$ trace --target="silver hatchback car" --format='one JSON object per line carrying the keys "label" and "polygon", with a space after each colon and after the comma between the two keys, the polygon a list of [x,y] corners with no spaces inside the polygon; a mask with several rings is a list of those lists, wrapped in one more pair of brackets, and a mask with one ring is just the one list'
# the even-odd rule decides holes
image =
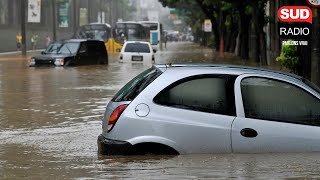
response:
{"label": "silver hatchback car", "polygon": [[256,153],[279,152],[307,152],[320,151],[320,92],[319,88],[303,78],[290,74],[270,70],[239,66],[219,65],[169,65],[155,65],[134,78],[121,89],[108,104],[105,112],[102,126],[103,132],[98,138],[98,145],[99,153],[110,155],[153,154],[179,154],[202,153]]}

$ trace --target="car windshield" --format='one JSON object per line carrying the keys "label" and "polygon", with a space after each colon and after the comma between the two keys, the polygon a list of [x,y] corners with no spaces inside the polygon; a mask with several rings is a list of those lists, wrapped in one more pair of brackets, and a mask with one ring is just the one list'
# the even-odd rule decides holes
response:
{"label": "car windshield", "polygon": [[49,45],[45,51],[46,54],[57,54],[60,47],[62,43],[55,42],[50,44]]}
{"label": "car windshield", "polygon": [[135,52],[146,53],[150,53],[150,49],[148,45],[149,44],[137,43],[128,43],[125,48],[124,52]]}
{"label": "car windshield", "polygon": [[163,73],[158,69],[154,67],[151,68],[146,70],[137,76],[129,82],[116,94],[112,100],[112,101],[116,102],[125,101],[131,101],[141,92],[152,82]]}
{"label": "car windshield", "polygon": [[77,53],[80,43],[74,42],[67,42],[63,44],[60,48],[58,52],[58,54],[73,54]]}

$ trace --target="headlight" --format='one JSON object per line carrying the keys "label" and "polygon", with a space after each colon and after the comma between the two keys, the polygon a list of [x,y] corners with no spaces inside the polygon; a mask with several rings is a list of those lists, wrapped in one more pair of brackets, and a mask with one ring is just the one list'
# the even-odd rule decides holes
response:
{"label": "headlight", "polygon": [[34,66],[36,63],[35,64],[35,59],[33,58],[32,57],[29,63],[30,66]]}
{"label": "headlight", "polygon": [[62,58],[58,58],[56,59],[54,64],[57,66],[63,66],[64,64],[64,59]]}

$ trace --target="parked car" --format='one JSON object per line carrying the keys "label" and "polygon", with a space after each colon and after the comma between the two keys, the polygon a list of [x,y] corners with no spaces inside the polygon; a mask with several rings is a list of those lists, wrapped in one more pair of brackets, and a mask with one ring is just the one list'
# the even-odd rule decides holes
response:
{"label": "parked car", "polygon": [[135,41],[127,41],[123,46],[119,56],[119,61],[122,62],[151,62],[155,61],[154,52],[155,54],[156,50],[154,50],[149,42]]}
{"label": "parked car", "polygon": [[111,155],[144,154],[179,154],[202,153],[257,153],[280,152],[305,152],[320,151],[320,89],[303,78],[293,75],[275,71],[248,67],[221,65],[156,65],[137,76],[122,88],[107,105],[102,125],[103,132],[98,138],[98,148],[100,153]]}
{"label": "parked car", "polygon": [[66,40],[62,42],[57,42],[50,44],[46,50],[39,56],[35,56],[31,58],[30,62],[30,66],[71,66],[79,65],[102,64],[108,64],[108,54],[104,44],[102,41],[95,40],[75,39],[70,40]]}

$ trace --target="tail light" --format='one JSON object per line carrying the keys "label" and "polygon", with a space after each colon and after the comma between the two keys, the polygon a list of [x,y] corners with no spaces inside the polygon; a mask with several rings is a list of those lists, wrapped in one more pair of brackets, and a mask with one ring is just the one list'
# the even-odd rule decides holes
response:
{"label": "tail light", "polygon": [[112,113],[109,118],[108,125],[108,132],[110,132],[123,112],[126,109],[127,105],[128,104],[124,104],[119,106],[118,106]]}
{"label": "tail light", "polygon": [[120,60],[123,60],[123,56],[124,55],[120,54]]}

